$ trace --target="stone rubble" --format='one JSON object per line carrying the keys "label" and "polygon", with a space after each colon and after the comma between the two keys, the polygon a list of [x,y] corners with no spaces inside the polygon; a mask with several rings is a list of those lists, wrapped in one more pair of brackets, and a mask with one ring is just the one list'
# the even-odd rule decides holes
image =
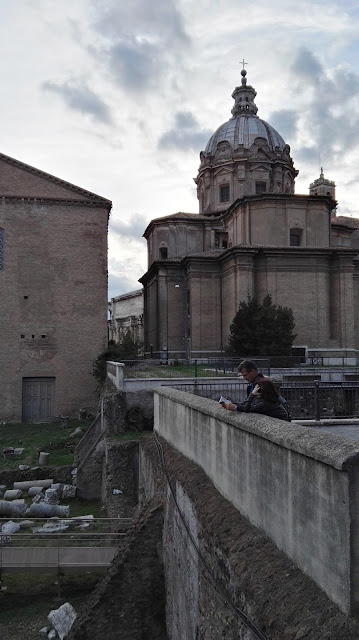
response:
{"label": "stone rubble", "polygon": [[45,490],[44,502],[45,504],[54,505],[58,505],[60,502],[60,498],[59,494],[57,490],[52,488],[50,488]]}
{"label": "stone rubble", "polygon": [[53,627],[59,638],[62,640],[67,636],[76,618],[76,613],[74,609],[70,603],[67,602],[62,605],[56,610],[51,610],[48,616],[48,620]]}

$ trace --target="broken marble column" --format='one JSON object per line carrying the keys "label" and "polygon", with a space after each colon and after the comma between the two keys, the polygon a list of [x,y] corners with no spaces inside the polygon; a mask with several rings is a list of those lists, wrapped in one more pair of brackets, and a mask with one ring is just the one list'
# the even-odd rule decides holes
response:
{"label": "broken marble column", "polygon": [[37,517],[44,518],[56,516],[63,518],[69,517],[69,505],[52,505],[41,502],[37,504],[35,503],[30,505],[26,512],[26,517]]}
{"label": "broken marble column", "polygon": [[55,490],[57,493],[59,498],[61,498],[64,486],[64,484],[62,483],[55,483],[51,485],[50,489]]}
{"label": "broken marble column", "polygon": [[28,495],[29,497],[33,497],[43,492],[43,487],[33,486],[28,489]]}
{"label": "broken marble column", "polygon": [[15,503],[10,501],[0,500],[0,516],[21,517],[25,512],[27,507],[25,503]]}
{"label": "broken marble column", "polygon": [[13,488],[13,490],[9,490],[5,491],[3,498],[4,500],[8,500],[11,501],[20,498],[22,494],[22,490],[18,489],[14,490]]}
{"label": "broken marble column", "polygon": [[38,464],[41,466],[45,466],[49,464],[49,458],[50,454],[46,452],[41,452],[40,451]]}
{"label": "broken marble column", "polygon": [[32,487],[39,486],[37,487],[49,488],[53,483],[53,479],[46,479],[42,480],[34,480],[24,481],[14,482],[13,484],[13,488],[16,489],[27,490]]}

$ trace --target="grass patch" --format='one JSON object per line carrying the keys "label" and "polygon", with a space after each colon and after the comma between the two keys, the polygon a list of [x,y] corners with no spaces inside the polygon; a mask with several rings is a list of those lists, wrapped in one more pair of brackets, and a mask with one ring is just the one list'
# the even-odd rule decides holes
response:
{"label": "grass patch", "polygon": [[78,426],[85,432],[89,427],[94,419],[80,420],[70,420],[67,428],[61,427],[59,422],[32,424],[10,424],[0,425],[0,452],[4,447],[24,448],[24,453],[20,456],[16,456],[12,459],[8,459],[4,460],[2,454],[0,458],[0,470],[11,469],[16,469],[21,464],[32,466],[38,466],[39,451],[44,451],[50,453],[49,462],[50,466],[65,466],[73,463],[73,451],[78,440],[68,437]]}
{"label": "grass patch", "polygon": [[198,364],[196,369],[194,364],[185,365],[180,363],[171,365],[147,365],[141,363],[141,367],[131,366],[125,366],[124,373],[124,378],[166,378],[211,377],[230,377],[237,376],[237,367],[231,368],[230,369],[217,366],[208,364]]}

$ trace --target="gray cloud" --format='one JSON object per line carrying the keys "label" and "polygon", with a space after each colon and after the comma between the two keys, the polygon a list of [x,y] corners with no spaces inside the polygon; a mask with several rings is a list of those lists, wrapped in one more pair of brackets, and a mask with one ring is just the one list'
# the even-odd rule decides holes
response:
{"label": "gray cloud", "polygon": [[48,81],[42,84],[42,89],[46,91],[50,91],[61,96],[69,108],[91,116],[96,120],[106,124],[111,124],[111,119],[110,110],[103,100],[88,87],[84,83],[73,81],[66,82],[61,84]]}
{"label": "gray cloud", "polygon": [[130,92],[136,92],[160,86],[160,81],[171,68],[171,76],[175,75],[173,69],[173,61],[178,67],[184,46],[186,50],[190,44],[190,39],[186,33],[182,17],[177,9],[175,0],[158,0],[154,3],[147,0],[133,0],[127,3],[120,3],[116,0],[111,0],[104,7],[96,3],[95,8],[97,14],[93,27],[102,39],[95,49],[91,47],[91,53],[102,60],[105,64],[118,85]]}
{"label": "gray cloud", "polygon": [[142,237],[145,230],[148,225],[148,222],[145,217],[138,214],[135,214],[129,221],[125,223],[121,221],[114,220],[113,217],[110,221],[109,230],[114,233],[120,236],[132,239],[142,243],[146,242]]}
{"label": "gray cloud", "polygon": [[185,29],[183,19],[176,6],[176,0],[156,0],[156,2],[148,2],[148,0],[133,0],[127,3],[110,0],[104,5],[95,0],[95,7],[97,14],[94,25],[96,31],[102,35],[114,40],[123,35],[135,33],[142,39],[164,41],[175,43],[188,43],[189,39]]}
{"label": "gray cloud", "polygon": [[310,51],[307,48],[303,47],[298,51],[298,54],[292,65],[292,70],[298,80],[303,81],[308,81],[313,82],[321,79],[322,74],[323,70],[321,65],[319,61],[315,55]]}
{"label": "gray cloud", "polygon": [[108,297],[109,301],[112,298],[137,289],[141,289],[141,284],[136,280],[131,278],[126,275],[122,275],[120,276],[113,274],[110,271],[108,279]]}
{"label": "gray cloud", "polygon": [[159,48],[146,42],[139,42],[133,36],[124,41],[118,42],[109,49],[108,54],[109,67],[116,80],[127,89],[131,91],[139,89],[144,89],[152,87],[156,83],[159,69],[162,65],[160,55]]}
{"label": "gray cloud", "polygon": [[331,164],[342,163],[343,154],[359,147],[359,114],[355,104],[359,97],[359,77],[345,68],[336,69],[334,74],[323,67],[318,58],[306,49],[301,48],[292,67],[294,74],[294,90],[299,93],[305,91],[310,97],[297,113],[298,128],[305,131],[306,137],[310,137],[312,145],[299,146],[297,153],[302,160],[317,163],[319,154],[326,165],[326,158]]}
{"label": "gray cloud", "polygon": [[292,110],[281,110],[272,113],[269,119],[271,125],[278,131],[285,141],[285,142],[289,143],[296,135],[298,115],[296,111]]}
{"label": "gray cloud", "polygon": [[163,150],[174,149],[184,151],[192,150],[197,152],[205,146],[214,131],[200,129],[200,125],[191,112],[184,111],[175,113],[173,127],[164,133],[159,139],[157,146],[159,150]]}

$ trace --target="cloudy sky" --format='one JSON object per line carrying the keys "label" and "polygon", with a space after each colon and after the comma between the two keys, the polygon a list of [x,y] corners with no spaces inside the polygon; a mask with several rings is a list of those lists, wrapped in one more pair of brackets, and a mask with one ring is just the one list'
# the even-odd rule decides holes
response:
{"label": "cloudy sky", "polygon": [[238,0],[75,0],[1,0],[0,45],[2,49],[0,72],[1,152],[110,199],[113,203],[109,232],[109,298],[139,287],[138,279],[147,269],[146,245],[142,235],[150,219],[180,211],[198,212],[194,180],[199,166],[199,153],[217,127],[230,118],[233,101],[230,94],[240,82],[241,59],[247,62],[248,81],[257,91],[258,116],[272,124],[291,147],[291,155],[299,172],[295,193],[308,193],[308,184],[318,177],[322,164],[325,176],[336,182],[340,215],[359,215],[359,1],[303,0],[299,3],[289,3],[285,0],[258,0],[253,4]]}

